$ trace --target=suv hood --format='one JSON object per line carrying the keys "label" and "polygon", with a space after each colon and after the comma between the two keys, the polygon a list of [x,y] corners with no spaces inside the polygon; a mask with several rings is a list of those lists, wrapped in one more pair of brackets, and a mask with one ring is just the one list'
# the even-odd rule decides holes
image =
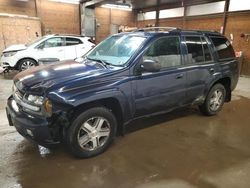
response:
{"label": "suv hood", "polygon": [[17,45],[12,45],[8,47],[4,50],[2,51],[4,52],[17,51],[24,50],[28,47],[27,46],[23,44],[19,44]]}
{"label": "suv hood", "polygon": [[105,73],[110,72],[114,69],[118,69],[116,67],[112,68],[107,68],[97,62],[86,60],[84,63],[80,63],[73,61],[67,61],[51,64],[53,65],[41,65],[37,67],[24,71],[16,75],[14,79],[15,84],[18,89],[24,92],[33,92],[37,93],[44,92],[48,89],[54,86],[58,87],[63,86],[72,81],[86,79],[95,77]]}

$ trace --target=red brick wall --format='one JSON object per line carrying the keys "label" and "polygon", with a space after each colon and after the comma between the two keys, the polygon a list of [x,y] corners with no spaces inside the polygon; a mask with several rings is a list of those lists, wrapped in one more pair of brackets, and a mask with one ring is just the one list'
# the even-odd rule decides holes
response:
{"label": "red brick wall", "polygon": [[[73,4],[53,2],[46,0],[36,0],[37,4],[37,12],[42,24],[42,31],[45,35],[46,30],[50,30],[54,33],[63,33],[76,34],[80,34],[80,20],[79,5]],[[13,0],[0,0],[0,13],[20,14],[29,16],[36,17],[35,0],[30,0],[26,2],[19,1]]]}
{"label": "red brick wall", "polygon": [[0,0],[0,13],[5,13],[18,14],[32,16],[36,16],[35,9],[35,1],[33,0],[31,0],[27,2],[18,1],[14,0]]}
{"label": "red brick wall", "polygon": [[119,25],[123,25],[131,27],[134,27],[136,22],[135,23],[134,17],[134,13],[131,11],[127,11],[117,10],[99,7],[95,8],[95,14],[97,22],[99,25],[99,27],[97,27],[96,34],[96,41],[97,43],[101,41],[110,35],[110,25],[112,24]]}
{"label": "red brick wall", "polygon": [[228,18],[228,22],[226,29],[226,33],[225,33],[228,38],[230,38],[230,34],[232,33],[234,38],[233,45],[235,51],[243,51],[244,58],[243,62],[242,69],[241,73],[245,75],[250,75],[250,37],[248,43],[245,38],[242,38],[240,37],[241,33],[246,33],[250,34],[250,13],[246,14],[231,14]]}
{"label": "red brick wall", "polygon": [[54,2],[43,0],[38,0],[37,3],[38,11],[38,15],[41,19],[42,25],[42,32],[44,33],[48,30],[52,30],[52,33],[56,33],[65,34],[65,33],[72,34],[80,34],[80,20],[79,5],[75,4],[71,4]]}

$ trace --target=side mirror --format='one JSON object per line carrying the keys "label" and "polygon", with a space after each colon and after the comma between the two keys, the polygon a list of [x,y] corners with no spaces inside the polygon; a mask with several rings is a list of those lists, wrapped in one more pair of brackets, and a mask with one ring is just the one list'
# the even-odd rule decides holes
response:
{"label": "side mirror", "polygon": [[39,50],[43,50],[44,48],[44,44],[41,44],[37,46],[38,51]]}
{"label": "side mirror", "polygon": [[160,63],[157,62],[153,60],[146,60],[148,59],[144,60],[142,64],[141,63],[140,68],[141,72],[159,72],[161,68],[161,67]]}

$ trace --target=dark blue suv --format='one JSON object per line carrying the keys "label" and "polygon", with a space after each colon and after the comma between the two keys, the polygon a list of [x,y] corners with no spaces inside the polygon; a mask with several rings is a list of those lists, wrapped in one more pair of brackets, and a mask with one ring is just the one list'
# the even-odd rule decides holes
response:
{"label": "dark blue suv", "polygon": [[224,102],[231,101],[231,92],[236,86],[239,77],[238,62],[235,58],[233,49],[229,41],[223,36],[217,32],[199,31],[188,31],[172,28],[152,28],[138,30],[134,32],[117,34],[109,37],[97,46],[82,59],[37,67],[20,73],[14,78],[13,93],[9,98],[6,110],[10,125],[14,125],[20,134],[42,145],[49,145],[61,142],[65,142],[71,153],[79,157],[90,157],[101,153],[107,149],[118,132],[123,133],[125,125],[134,119],[166,112],[182,107],[192,105],[198,105],[202,113],[206,115],[214,115],[220,111]]}

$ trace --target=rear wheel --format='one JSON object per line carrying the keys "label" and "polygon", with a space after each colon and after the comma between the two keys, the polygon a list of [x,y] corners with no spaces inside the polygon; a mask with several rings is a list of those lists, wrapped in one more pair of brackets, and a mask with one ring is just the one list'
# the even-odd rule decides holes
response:
{"label": "rear wheel", "polygon": [[20,72],[36,66],[37,66],[37,62],[35,60],[31,59],[24,59],[20,61],[19,64],[18,68]]}
{"label": "rear wheel", "polygon": [[200,111],[205,115],[211,116],[216,114],[222,109],[225,99],[226,92],[225,87],[221,84],[215,84],[211,89],[208,94],[206,98],[204,103],[203,104],[199,106]]}
{"label": "rear wheel", "polygon": [[112,112],[108,109],[103,107],[94,107],[82,113],[74,120],[72,125],[67,131],[66,137],[66,141],[68,148],[72,154],[78,157],[85,158],[92,157],[102,153],[107,149],[113,140],[116,134],[117,124],[116,119]]}

